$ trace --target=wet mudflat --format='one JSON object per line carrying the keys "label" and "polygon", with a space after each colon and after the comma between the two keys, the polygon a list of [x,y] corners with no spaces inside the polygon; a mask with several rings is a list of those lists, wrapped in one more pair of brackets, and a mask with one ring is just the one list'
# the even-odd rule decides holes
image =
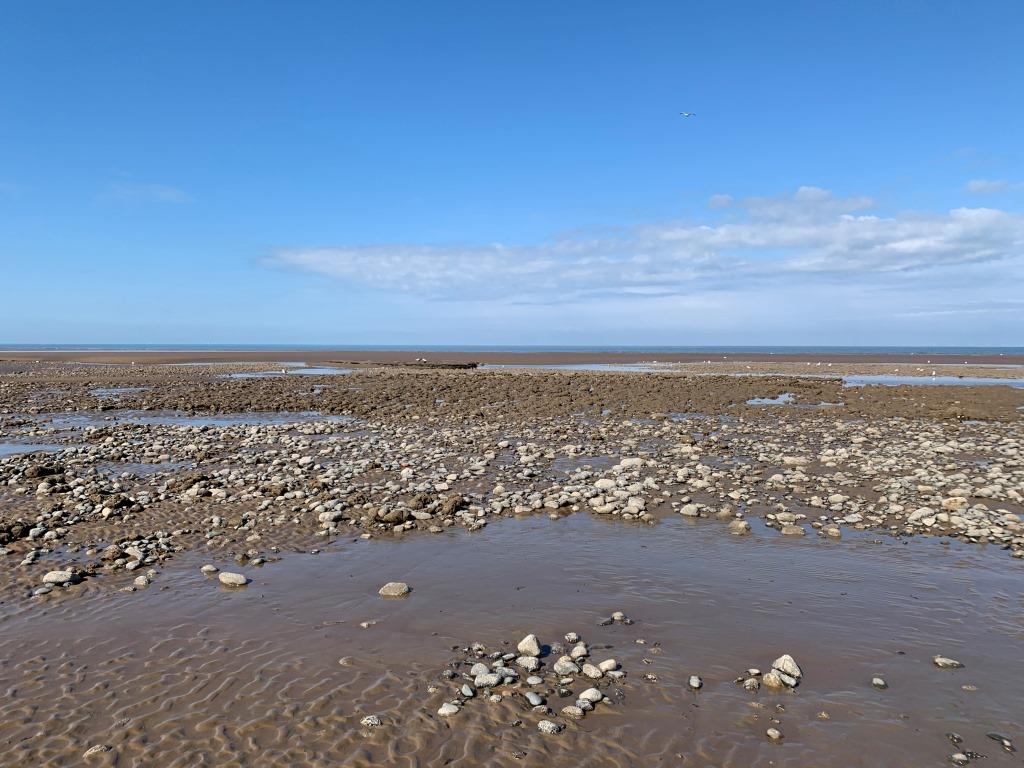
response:
{"label": "wet mudflat", "polygon": [[[455,765],[910,766],[966,762],[992,766],[1020,764],[990,732],[1020,743],[1024,654],[1024,440],[1021,390],[1008,387],[843,387],[841,380],[566,371],[355,371],[345,377],[223,379],[224,366],[17,366],[0,376],[0,440],[52,450],[0,458],[0,765]],[[377,591],[393,581],[412,587],[406,597],[383,599]],[[94,391],[129,386],[114,408]],[[531,632],[539,639],[538,657],[516,647]],[[788,654],[803,674],[778,676]],[[963,667],[939,668],[935,656],[954,658]]]}
{"label": "wet mudflat", "polygon": [[[984,766],[1017,765],[1020,761],[984,735],[994,730],[1019,739],[1024,647],[1020,573],[986,548],[927,540],[878,540],[862,533],[831,543],[791,539],[758,525],[750,537],[723,536],[717,522],[672,518],[652,530],[580,515],[557,520],[541,516],[503,521],[482,532],[383,541],[346,538],[325,542],[319,555],[292,553],[256,569],[194,553],[174,561],[144,591],[51,598],[42,606],[5,605],[0,627],[0,671],[7,693],[0,708],[0,744],[5,764],[75,765],[92,745],[111,747],[89,760],[101,765],[542,765],[825,766],[940,765],[964,749],[987,755]],[[435,713],[463,682],[442,677],[454,647],[478,642],[505,651],[530,631],[547,645],[569,631],[578,632],[596,654],[616,657],[627,676],[602,687],[610,701],[556,735],[540,734],[522,682],[501,688],[502,702],[473,698],[447,719]],[[750,666],[763,669],[784,652],[797,659],[804,676],[796,690],[750,692],[733,682]],[[198,571],[207,562],[245,573],[252,582],[231,591]],[[406,599],[382,600],[376,590],[391,579],[405,581],[414,589]],[[938,669],[931,659],[938,654],[958,659],[963,669]],[[625,612],[635,623],[598,625],[615,610]],[[564,704],[553,690],[537,689],[556,710]],[[697,693],[686,685],[691,674],[704,680]],[[777,744],[765,735],[772,726],[784,735]],[[370,714],[380,718],[379,728],[360,723]],[[872,677],[883,677],[889,688],[873,688]],[[950,731],[964,738],[959,748],[949,742]],[[577,695],[590,681],[567,685]]]}

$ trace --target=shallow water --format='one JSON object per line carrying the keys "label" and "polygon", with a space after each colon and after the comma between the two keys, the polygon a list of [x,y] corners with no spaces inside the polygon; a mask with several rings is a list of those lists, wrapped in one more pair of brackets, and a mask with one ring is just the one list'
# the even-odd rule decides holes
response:
{"label": "shallow water", "polygon": [[53,453],[63,450],[69,446],[65,445],[33,443],[0,442],[0,457],[38,452]]}
{"label": "shallow water", "polygon": [[292,375],[313,375],[317,376],[328,375],[344,375],[352,373],[352,369],[348,368],[326,367],[300,367],[296,366],[277,370],[253,372],[239,372],[227,374],[223,374],[222,378],[243,379],[277,378]]}
{"label": "shallow water", "polygon": [[907,376],[885,374],[881,375],[849,375],[843,377],[844,387],[855,387],[869,385],[878,385],[897,386],[901,385],[958,386],[1008,386],[1018,388],[1024,388],[1024,379],[1003,378],[944,376]]}
{"label": "shallow water", "polygon": [[483,364],[478,367],[483,370],[514,369],[549,370],[600,372],[622,372],[645,373],[672,372],[671,368],[658,366],[654,364],[621,364],[599,363],[581,363],[579,364]]}
{"label": "shallow water", "polygon": [[325,421],[342,423],[352,421],[351,417],[339,415],[326,415],[316,412],[265,412],[221,413],[214,415],[202,415],[173,412],[158,412],[125,410],[99,412],[89,411],[69,413],[39,414],[31,416],[54,429],[77,429],[86,427],[125,424],[146,424],[170,426],[223,427],[253,425],[281,424],[316,421]]}
{"label": "shallow water", "polygon": [[[502,521],[475,535],[461,531],[396,540],[337,539],[319,555],[293,554],[262,568],[240,568],[228,559],[217,563],[254,579],[245,589],[230,591],[198,573],[199,554],[183,556],[137,594],[92,590],[78,598],[54,594],[23,605],[0,606],[0,676],[8,681],[0,707],[0,763],[64,766],[93,743],[113,745],[109,765],[277,765],[900,766],[942,765],[953,749],[943,734],[954,730],[994,768],[1020,764],[983,735],[994,729],[1022,742],[1020,678],[1024,671],[1023,567],[984,547],[942,546],[937,540],[880,541],[854,533],[840,542],[782,537],[756,523],[754,537],[728,536],[722,523],[671,517],[652,529],[581,514],[554,521],[541,517]],[[598,660],[614,656],[629,676],[605,691],[616,699],[585,718],[554,737],[536,732],[537,715],[513,694],[497,705],[477,697],[448,721],[434,715],[458,684],[438,678],[455,646],[477,641],[498,649],[532,631],[548,644],[569,630],[581,633]],[[781,653],[791,653],[803,668],[804,681],[793,693],[747,692],[731,681],[749,666],[764,669]],[[381,600],[376,589],[390,580],[407,581],[414,589],[407,599]],[[934,654],[953,656],[966,664],[963,670],[939,670],[930,663]],[[636,620],[633,626],[596,624],[617,609]],[[385,727],[367,731],[358,722],[366,714],[380,715]],[[690,674],[702,675],[705,688],[694,694],[684,684]],[[771,744],[763,734],[773,725],[786,734],[782,744]],[[888,691],[870,687],[874,674],[889,681]],[[556,710],[569,702],[547,693]]]}
{"label": "shallow water", "polygon": [[783,405],[792,403],[794,397],[792,393],[783,393],[775,397],[763,397],[753,398],[746,401],[746,405],[756,406],[779,405]]}
{"label": "shallow water", "polygon": [[147,391],[149,387],[141,387],[126,386],[122,387],[112,387],[98,388],[90,390],[90,394],[94,395],[102,399],[115,399],[126,394],[130,394],[143,391]]}

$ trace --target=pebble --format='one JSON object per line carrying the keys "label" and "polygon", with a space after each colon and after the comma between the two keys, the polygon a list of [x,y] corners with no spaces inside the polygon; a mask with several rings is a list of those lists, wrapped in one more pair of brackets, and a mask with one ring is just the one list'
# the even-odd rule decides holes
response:
{"label": "pebble", "polygon": [[448,717],[456,714],[461,710],[458,706],[452,703],[446,702],[437,710],[437,714],[443,717]]}
{"label": "pebble", "polygon": [[1016,750],[1010,738],[1006,737],[1006,736],[996,732],[990,732],[985,735],[990,739],[1000,743],[1004,750],[1009,753],[1015,752]]}
{"label": "pebble", "polygon": [[361,719],[361,724],[365,727],[374,727],[372,728],[380,727],[382,723],[381,719],[375,715],[369,715]]}
{"label": "pebble", "polygon": [[802,671],[790,654],[784,654],[775,660],[772,664],[772,669],[797,680],[802,679]]}
{"label": "pebble", "polygon": [[379,595],[382,597],[403,597],[407,595],[411,592],[411,588],[404,582],[390,582],[379,588]]}
{"label": "pebble", "polygon": [[563,730],[564,726],[560,725],[548,720],[541,720],[538,724],[538,730],[543,733],[548,734],[558,734]]}
{"label": "pebble", "polygon": [[522,656],[535,657],[539,657],[541,652],[540,644],[535,634],[529,634],[522,639],[517,645],[517,649]]}
{"label": "pebble", "polygon": [[580,674],[580,668],[568,657],[562,656],[553,666],[553,671],[557,674],[562,676]]}
{"label": "pebble", "polygon": [[242,574],[230,572],[220,572],[218,578],[220,583],[225,586],[234,587],[238,587],[245,586],[250,580]]}
{"label": "pebble", "polygon": [[871,682],[872,686],[878,689],[883,690],[888,688],[887,682],[883,678],[875,676],[877,677],[873,677]]}
{"label": "pebble", "polygon": [[57,585],[60,586],[77,583],[77,575],[74,571],[68,570],[56,570],[48,572],[44,575],[42,580],[43,584]]}
{"label": "pebble", "polygon": [[98,744],[90,747],[83,753],[83,758],[88,759],[97,755],[106,753],[112,750],[111,746],[104,744]]}
{"label": "pebble", "polygon": [[202,573],[207,575],[211,575],[218,572],[220,570],[217,566],[210,564],[205,564],[200,569]]}
{"label": "pebble", "polygon": [[729,533],[733,535],[742,535],[749,534],[751,530],[750,524],[745,520],[736,519],[731,521],[728,526]]}
{"label": "pebble", "polygon": [[783,733],[778,729],[773,727],[766,730],[766,736],[773,741],[780,741],[783,737]]}
{"label": "pebble", "polygon": [[688,684],[691,689],[695,691],[701,689],[703,685],[703,681],[700,677],[696,675],[689,676]]}
{"label": "pebble", "polygon": [[962,663],[952,658],[937,655],[933,657],[933,664],[939,668],[948,669],[963,668],[964,666]]}

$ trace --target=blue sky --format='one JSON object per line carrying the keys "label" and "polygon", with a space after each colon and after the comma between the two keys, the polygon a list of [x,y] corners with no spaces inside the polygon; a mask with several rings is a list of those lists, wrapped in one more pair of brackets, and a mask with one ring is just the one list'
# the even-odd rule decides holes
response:
{"label": "blue sky", "polygon": [[433,2],[97,2],[21,0],[5,4],[0,46],[0,342],[479,344],[1024,344],[1024,76],[1024,5],[1019,2]]}

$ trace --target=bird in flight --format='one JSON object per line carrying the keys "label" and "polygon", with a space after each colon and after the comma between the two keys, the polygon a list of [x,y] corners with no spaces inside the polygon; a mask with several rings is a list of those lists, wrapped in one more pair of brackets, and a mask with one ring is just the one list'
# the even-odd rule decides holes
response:
{"label": "bird in flight", "polygon": [[689,112],[681,112],[680,115],[687,118],[694,116],[695,116],[695,113]]}

